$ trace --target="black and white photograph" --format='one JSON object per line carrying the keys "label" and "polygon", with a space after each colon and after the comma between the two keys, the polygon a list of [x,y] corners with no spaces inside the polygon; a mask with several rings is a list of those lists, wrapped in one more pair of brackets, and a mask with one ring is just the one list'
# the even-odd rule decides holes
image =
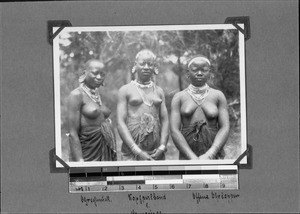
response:
{"label": "black and white photograph", "polygon": [[180,25],[85,27],[65,27],[53,41],[53,60],[55,107],[55,135],[56,155],[71,166],[111,166],[211,164],[232,164],[246,149],[246,112],[244,35],[231,24],[215,24],[213,25]]}
{"label": "black and white photograph", "polygon": [[142,214],[193,213],[299,213],[299,144],[299,2],[295,0],[225,1],[189,0],[163,1],[111,1],[69,1],[11,1],[5,0],[0,2],[0,144],[1,192],[0,213],[119,213]]}

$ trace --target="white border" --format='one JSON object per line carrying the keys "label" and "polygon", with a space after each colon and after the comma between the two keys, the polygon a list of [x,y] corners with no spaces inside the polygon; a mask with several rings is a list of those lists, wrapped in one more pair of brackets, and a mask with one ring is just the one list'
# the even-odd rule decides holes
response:
{"label": "white border", "polygon": [[[218,30],[237,29],[231,24],[211,24],[209,25],[168,25],[146,26],[148,25],[140,26],[124,26],[78,27],[66,27],[59,33],[70,32],[84,32],[107,31],[157,31],[180,30]],[[94,162],[65,162],[71,167],[83,167],[87,168],[94,167],[127,166],[183,166],[196,165],[194,166],[209,165],[224,165],[233,164],[236,159],[226,159],[224,160],[204,160],[199,163],[199,161],[181,160],[159,161],[116,161]],[[62,157],[61,138],[61,120],[60,97],[60,83],[59,38],[58,34],[53,40],[53,57],[54,79],[54,96],[55,118],[55,141],[56,155],[61,158]],[[241,123],[241,154],[247,149],[246,120],[246,89],[245,66],[245,49],[244,34],[239,31],[239,58],[240,90],[240,101]],[[239,162],[246,165],[247,161],[246,157]],[[56,167],[63,167],[60,163],[56,161]],[[244,28],[244,24],[239,24],[240,28]],[[53,33],[59,28],[53,28]]]}

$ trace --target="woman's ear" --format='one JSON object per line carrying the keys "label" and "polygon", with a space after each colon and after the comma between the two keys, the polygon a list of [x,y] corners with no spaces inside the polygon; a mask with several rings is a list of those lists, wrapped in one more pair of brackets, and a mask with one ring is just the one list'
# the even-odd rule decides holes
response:
{"label": "woman's ear", "polygon": [[189,70],[187,70],[185,76],[186,74],[186,76],[189,80],[190,76]]}
{"label": "woman's ear", "polygon": [[78,81],[81,83],[83,83],[85,80],[86,76],[86,72],[84,70],[84,73],[80,76]]}
{"label": "woman's ear", "polygon": [[131,72],[132,72],[133,75],[136,71],[136,66],[135,64],[132,68]]}

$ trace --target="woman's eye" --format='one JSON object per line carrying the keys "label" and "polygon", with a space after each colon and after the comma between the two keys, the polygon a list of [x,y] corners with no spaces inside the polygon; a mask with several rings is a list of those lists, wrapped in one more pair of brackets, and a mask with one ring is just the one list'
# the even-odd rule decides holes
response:
{"label": "woman's eye", "polygon": [[151,67],[155,64],[151,63],[143,62],[139,64],[141,65],[139,66],[145,66],[146,64],[150,67]]}
{"label": "woman's eye", "polygon": [[200,71],[204,73],[209,72],[209,69],[192,69],[193,72],[197,72]]}

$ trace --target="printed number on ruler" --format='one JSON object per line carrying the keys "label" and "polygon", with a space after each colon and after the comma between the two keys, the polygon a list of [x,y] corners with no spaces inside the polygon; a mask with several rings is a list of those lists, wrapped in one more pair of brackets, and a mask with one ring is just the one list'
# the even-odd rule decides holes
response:
{"label": "printed number on ruler", "polygon": [[76,191],[90,191],[90,187],[88,186],[78,186],[80,187],[76,187],[75,190]]}

